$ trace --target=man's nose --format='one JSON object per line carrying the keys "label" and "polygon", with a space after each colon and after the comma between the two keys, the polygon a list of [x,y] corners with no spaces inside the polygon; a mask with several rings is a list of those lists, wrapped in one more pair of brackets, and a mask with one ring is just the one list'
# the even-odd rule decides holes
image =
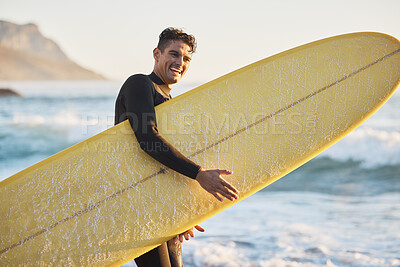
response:
{"label": "man's nose", "polygon": [[176,64],[180,66],[182,66],[184,62],[183,57],[177,57],[175,61]]}

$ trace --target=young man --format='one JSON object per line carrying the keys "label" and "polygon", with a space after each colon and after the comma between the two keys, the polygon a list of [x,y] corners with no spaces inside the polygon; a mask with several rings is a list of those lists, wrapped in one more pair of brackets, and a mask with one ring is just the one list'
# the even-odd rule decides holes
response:
{"label": "young man", "polygon": [[[166,166],[188,177],[196,180],[203,189],[215,196],[219,201],[223,201],[223,197],[233,200],[238,198],[238,191],[221,177],[221,174],[232,174],[228,171],[216,169],[212,170],[206,170],[183,155],[160,135],[157,129],[156,116],[154,107],[170,99],[171,85],[177,83],[187,71],[196,48],[195,38],[175,28],[167,28],[160,34],[158,46],[152,51],[155,62],[153,72],[149,75],[137,74],[129,77],[122,87],[116,101],[115,114],[115,125],[128,119],[141,148],[151,156]],[[146,266],[182,266],[180,242],[183,242],[183,236],[188,241],[190,236],[194,237],[193,228],[178,236],[134,260],[139,267]],[[205,231],[199,226],[195,226],[198,231]]]}

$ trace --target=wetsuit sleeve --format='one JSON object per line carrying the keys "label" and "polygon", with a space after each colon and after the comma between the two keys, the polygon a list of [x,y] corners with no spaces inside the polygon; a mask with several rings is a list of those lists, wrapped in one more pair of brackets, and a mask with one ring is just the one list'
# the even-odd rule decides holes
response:
{"label": "wetsuit sleeve", "polygon": [[154,106],[153,85],[150,80],[140,76],[137,77],[133,76],[126,81],[122,88],[123,92],[121,100],[125,106],[126,114],[125,114],[131,125],[141,148],[148,154],[155,159],[166,166],[182,174],[194,179],[197,175],[200,169],[200,166],[191,161],[181,153],[159,134],[157,128],[155,111]]}

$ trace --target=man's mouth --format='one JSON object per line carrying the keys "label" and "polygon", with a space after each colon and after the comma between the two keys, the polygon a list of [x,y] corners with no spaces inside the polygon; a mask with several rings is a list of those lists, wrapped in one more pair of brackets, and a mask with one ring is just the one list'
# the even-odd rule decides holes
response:
{"label": "man's mouth", "polygon": [[178,69],[180,68],[170,67],[172,68],[170,68],[172,72],[173,70],[173,72],[178,74],[182,74],[182,70]]}

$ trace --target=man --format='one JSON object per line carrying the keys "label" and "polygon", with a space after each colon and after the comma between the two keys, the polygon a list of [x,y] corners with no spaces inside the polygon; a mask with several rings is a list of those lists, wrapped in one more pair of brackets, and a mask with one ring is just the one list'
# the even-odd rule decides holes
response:
{"label": "man", "polygon": [[[137,74],[129,77],[122,87],[116,101],[115,114],[115,124],[128,119],[141,148],[151,156],[166,166],[188,177],[196,180],[202,188],[213,195],[220,201],[223,201],[223,197],[233,200],[238,198],[238,191],[221,177],[221,174],[228,175],[230,171],[217,169],[211,170],[206,170],[183,155],[160,135],[157,129],[156,116],[154,107],[170,99],[171,85],[177,83],[183,76],[189,67],[193,54],[196,49],[196,43],[194,37],[174,28],[167,28],[159,35],[159,43],[153,51],[153,55],[155,62],[153,72],[149,75]],[[139,267],[146,266],[182,266],[180,242],[183,242],[183,236],[187,240],[194,235],[192,228],[178,236],[134,260]],[[199,226],[195,226],[198,231],[205,231]]]}

